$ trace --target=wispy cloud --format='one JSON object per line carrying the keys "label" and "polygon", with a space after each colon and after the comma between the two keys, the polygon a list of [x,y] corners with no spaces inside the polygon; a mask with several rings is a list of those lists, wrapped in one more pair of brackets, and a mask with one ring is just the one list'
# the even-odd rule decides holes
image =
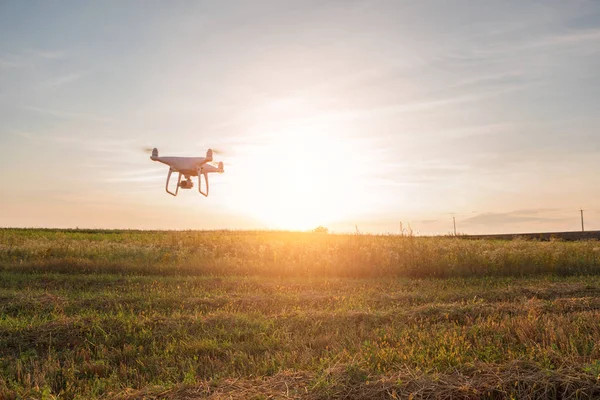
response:
{"label": "wispy cloud", "polygon": [[479,214],[473,217],[468,218],[461,221],[462,225],[472,226],[479,225],[489,225],[493,226],[523,223],[558,223],[571,220],[572,218],[561,216],[559,212],[561,210],[553,209],[540,208],[538,209],[527,209],[501,213],[488,212]]}
{"label": "wispy cloud", "polygon": [[37,146],[39,146],[44,144],[44,140],[40,136],[30,132],[22,131],[13,131],[13,134],[17,134],[16,135],[25,139],[31,144]]}
{"label": "wispy cloud", "polygon": [[519,91],[536,84],[535,81],[508,83],[502,86],[492,87],[482,87],[477,91],[473,91],[467,94],[434,97],[432,96],[405,102],[358,107],[337,108],[325,111],[315,111],[309,112],[305,115],[279,118],[272,118],[266,121],[252,123],[250,118],[241,118],[234,122],[229,122],[227,126],[238,125],[254,125],[259,124],[260,129],[277,129],[283,125],[289,126],[308,125],[320,123],[345,122],[392,116],[396,116],[409,113],[435,111],[455,106],[464,105]]}
{"label": "wispy cloud", "polygon": [[0,53],[0,68],[15,68],[31,66],[41,61],[55,61],[66,59],[66,54],[64,51],[56,50],[57,51],[41,50],[28,49],[15,52]]}
{"label": "wispy cloud", "polygon": [[93,114],[76,112],[70,111],[58,110],[41,107],[33,106],[23,106],[24,109],[56,118],[63,119],[69,119],[82,120],[92,122],[109,122],[113,119],[104,116]]}
{"label": "wispy cloud", "polygon": [[467,50],[461,47],[455,48],[449,52],[456,57],[463,57],[469,63],[476,65],[484,63],[489,68],[520,68],[520,72],[528,71],[525,67],[528,60],[538,58],[543,55],[559,55],[565,52],[589,54],[600,52],[600,29],[572,30],[558,33],[554,32],[544,33],[528,33],[533,37],[526,39],[522,37],[508,39],[500,37],[494,42],[476,46]]}
{"label": "wispy cloud", "polygon": [[60,60],[66,58],[66,52],[62,50],[38,49],[27,49],[23,51],[24,56],[25,55],[37,58],[52,60]]}
{"label": "wispy cloud", "polygon": [[5,55],[0,55],[0,68],[16,68],[21,67],[24,65],[23,64],[17,61],[12,58]]}
{"label": "wispy cloud", "polygon": [[152,182],[156,182],[166,178],[167,173],[162,168],[159,172],[155,169],[144,172],[136,172],[135,174],[127,173],[117,173],[113,176],[109,178],[104,179],[105,182],[126,183],[135,183]]}
{"label": "wispy cloud", "polygon": [[51,78],[41,83],[41,87],[52,88],[57,88],[70,83],[77,81],[83,77],[87,72],[81,71],[76,71],[78,72],[73,72]]}
{"label": "wispy cloud", "polygon": [[557,34],[550,34],[535,40],[525,42],[522,46],[522,50],[540,49],[538,48],[568,46],[569,48],[573,48],[573,46],[586,46],[591,45],[596,51],[600,50],[600,29],[587,29],[585,30],[573,30]]}
{"label": "wispy cloud", "polygon": [[[89,135],[42,132],[35,133],[27,131],[16,130],[10,132],[27,140],[30,144],[42,146],[52,144],[56,144],[81,150],[87,153],[92,153],[95,155],[94,159],[101,162],[95,165],[86,165],[86,167],[90,167],[98,169],[103,168],[112,163],[116,159],[128,159],[137,157],[146,158],[141,151],[141,147],[136,144],[136,139],[127,139],[115,137],[101,137]],[[110,161],[110,163],[102,162],[103,161]]]}

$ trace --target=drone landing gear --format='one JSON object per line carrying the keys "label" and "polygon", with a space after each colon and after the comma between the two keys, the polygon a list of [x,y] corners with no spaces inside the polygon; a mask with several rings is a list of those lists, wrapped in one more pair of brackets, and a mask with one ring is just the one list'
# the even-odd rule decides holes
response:
{"label": "drone landing gear", "polygon": [[[197,169],[198,173],[198,192],[206,197],[208,197],[209,189],[208,177],[206,171],[205,173],[202,167],[201,167]],[[201,176],[204,176],[204,179],[206,187],[206,191],[204,192],[202,191]]]}
{"label": "drone landing gear", "polygon": [[176,170],[174,170],[170,168],[168,174],[165,188],[167,193],[171,194],[173,196],[177,196],[180,185],[181,179],[182,174],[179,172],[178,180],[175,192],[171,192],[169,189],[169,183],[171,176],[171,174]]}
{"label": "drone landing gear", "polygon": [[[189,189],[193,188],[193,182],[187,174],[185,177],[186,178],[183,182],[181,179],[182,177],[182,173],[173,169],[169,169],[165,188],[167,193],[171,194],[173,196],[177,196],[179,188],[185,189]],[[169,184],[172,172],[178,172],[178,176],[177,185],[175,191],[173,192],[169,190]]]}
{"label": "drone landing gear", "polygon": [[[179,189],[192,189],[194,185],[189,175],[184,175],[186,179],[182,181],[182,173],[176,170],[171,168],[168,173],[165,189],[167,193],[171,194],[173,196],[177,196]],[[206,171],[202,168],[197,168],[198,176],[198,189],[199,193],[208,198],[209,190],[208,175]],[[177,185],[174,191],[169,190],[169,185],[171,176],[174,171],[178,173]],[[204,177],[205,186],[206,188],[204,192],[202,189],[202,176]]]}

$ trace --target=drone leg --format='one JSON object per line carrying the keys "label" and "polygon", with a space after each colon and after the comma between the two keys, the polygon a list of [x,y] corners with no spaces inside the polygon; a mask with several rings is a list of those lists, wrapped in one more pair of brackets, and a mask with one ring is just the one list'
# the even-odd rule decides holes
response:
{"label": "drone leg", "polygon": [[[209,189],[208,178],[207,173],[203,172],[202,169],[198,169],[198,187],[199,193],[205,196],[206,197],[208,197]],[[204,177],[205,182],[206,186],[206,192],[203,192],[201,188],[201,175],[205,176]]]}
{"label": "drone leg", "polygon": [[175,192],[171,192],[169,189],[169,183],[171,175],[173,171],[174,170],[170,168],[168,174],[166,182],[166,192],[172,195],[173,196],[177,196],[180,184],[182,174],[179,172],[178,180],[177,185]]}
{"label": "drone leg", "polygon": [[178,177],[176,192],[175,193],[176,196],[178,193],[178,192],[180,185],[182,175],[180,171]]}

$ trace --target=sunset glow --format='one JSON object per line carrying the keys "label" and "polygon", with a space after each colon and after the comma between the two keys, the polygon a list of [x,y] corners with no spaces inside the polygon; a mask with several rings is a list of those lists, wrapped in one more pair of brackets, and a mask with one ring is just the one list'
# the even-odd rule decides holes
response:
{"label": "sunset glow", "polygon": [[227,203],[231,208],[254,218],[269,228],[278,229],[306,230],[338,220],[352,218],[354,214],[364,209],[366,199],[361,185],[370,165],[375,165],[376,161],[367,159],[357,146],[343,139],[343,135],[322,131],[317,127],[307,127],[302,129],[292,128],[275,136],[269,144],[257,149],[248,148],[247,153],[235,159],[238,165],[249,165],[248,169],[232,169],[230,180],[236,183],[226,190],[229,197]]}

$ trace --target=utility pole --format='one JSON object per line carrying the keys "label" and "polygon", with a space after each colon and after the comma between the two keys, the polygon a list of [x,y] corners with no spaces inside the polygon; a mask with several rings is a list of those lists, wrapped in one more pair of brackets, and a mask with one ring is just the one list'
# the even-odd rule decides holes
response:
{"label": "utility pole", "polygon": [[456,225],[455,216],[453,216],[453,221],[454,233],[455,238],[456,236]]}
{"label": "utility pole", "polygon": [[584,231],[584,222],[583,211],[585,210],[581,209],[580,208],[581,222],[581,229],[583,233]]}

